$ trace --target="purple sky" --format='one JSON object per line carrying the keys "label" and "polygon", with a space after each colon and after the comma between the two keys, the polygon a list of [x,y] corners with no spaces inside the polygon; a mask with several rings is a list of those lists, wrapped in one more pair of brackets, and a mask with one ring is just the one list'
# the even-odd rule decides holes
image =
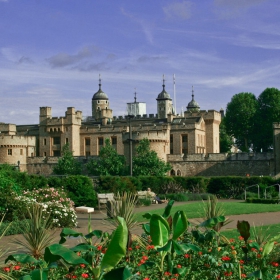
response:
{"label": "purple sky", "polygon": [[137,94],[137,101],[147,103],[147,113],[156,113],[156,99],[162,88],[162,75],[165,74],[167,91],[173,99],[173,74],[176,74],[176,109],[178,114],[185,109],[191,98],[191,89],[194,85],[195,99],[203,110],[225,108],[233,95],[240,92],[252,92],[257,96],[267,87],[280,87],[280,0],[201,0],[197,1],[147,0],[57,0],[53,1],[25,0],[0,0],[0,122],[20,124],[34,124],[39,122],[39,107],[52,106],[53,116],[64,116],[67,107],[73,107],[82,111],[84,116],[91,115],[91,98],[98,89],[98,78],[101,73],[103,91],[107,93],[113,114],[117,116],[126,114],[126,103],[134,101],[135,87]]}

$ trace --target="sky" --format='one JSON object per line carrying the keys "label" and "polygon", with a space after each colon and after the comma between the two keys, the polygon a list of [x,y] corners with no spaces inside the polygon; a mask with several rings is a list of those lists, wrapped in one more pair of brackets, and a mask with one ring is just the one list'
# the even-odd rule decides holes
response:
{"label": "sky", "polygon": [[[257,96],[268,87],[280,88],[280,0],[194,0],[190,1],[168,0],[59,0],[52,1],[33,0],[0,0],[0,122],[16,124],[37,124],[39,120],[39,107],[52,106],[52,116],[57,117],[64,116],[68,107],[74,107],[86,116],[91,116],[91,100],[94,93],[98,90],[99,74],[101,75],[102,89],[108,96],[111,108],[114,116],[126,115],[126,102],[134,102],[134,95],[136,91],[137,101],[147,103],[147,114],[156,113],[157,107],[156,99],[162,88],[163,74],[165,78],[165,88],[173,100],[177,113],[184,111],[191,100],[192,86],[194,87],[194,98],[199,103],[201,110],[224,110],[234,94],[242,92],[251,92]],[[172,79],[175,73],[175,87]]]}

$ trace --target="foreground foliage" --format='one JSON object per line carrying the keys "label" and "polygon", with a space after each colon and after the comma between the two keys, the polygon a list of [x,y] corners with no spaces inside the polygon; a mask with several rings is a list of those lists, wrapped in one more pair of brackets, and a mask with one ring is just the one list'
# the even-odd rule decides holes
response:
{"label": "foreground foliage", "polygon": [[[278,243],[280,236],[270,237],[258,239],[256,231],[255,240],[250,238],[250,224],[246,221],[239,221],[237,227],[240,234],[239,239],[225,239],[219,232],[214,230],[217,224],[225,223],[225,216],[212,217],[196,226],[190,224],[184,211],[180,210],[171,215],[171,211],[174,201],[170,201],[161,215],[147,213],[143,216],[148,220],[142,225],[148,242],[146,248],[141,247],[136,241],[130,242],[128,238],[128,231],[125,221],[118,217],[119,225],[111,235],[97,230],[91,231],[86,235],[70,229],[63,229],[61,233],[61,239],[59,243],[48,246],[45,251],[43,258],[38,260],[28,255],[19,254],[11,255],[6,259],[6,265],[3,269],[5,275],[18,279],[83,279],[87,278],[100,279],[122,279],[126,280],[131,279],[152,280],[157,279],[164,280],[170,279],[174,280],[185,279],[211,279],[215,280],[230,279],[279,279],[280,247]],[[70,249],[62,245],[68,237],[76,237],[79,236],[84,237],[84,242]],[[91,241],[93,237],[99,238],[99,242],[93,245]]]}

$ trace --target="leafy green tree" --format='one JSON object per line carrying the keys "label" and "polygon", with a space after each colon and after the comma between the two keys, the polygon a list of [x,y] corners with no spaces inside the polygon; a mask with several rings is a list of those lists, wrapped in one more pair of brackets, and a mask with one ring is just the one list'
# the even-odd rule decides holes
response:
{"label": "leafy green tree", "polygon": [[224,118],[223,118],[220,125],[220,152],[223,153],[227,153],[231,152],[231,148],[234,143],[233,138],[229,135],[227,134],[225,124]]}
{"label": "leafy green tree", "polygon": [[262,150],[265,151],[269,150],[273,145],[273,133],[272,122],[280,122],[280,91],[275,88],[267,88],[262,92],[258,98],[258,109],[256,118],[255,135],[255,145],[258,151]]}
{"label": "leafy green tree", "polygon": [[159,159],[156,152],[151,150],[150,147],[149,141],[148,139],[144,139],[139,142],[139,144],[136,148],[136,156],[133,157],[133,175],[136,176],[164,176],[167,172],[171,170],[171,166],[169,163],[165,163],[163,160]]}
{"label": "leafy green tree", "polygon": [[53,171],[54,174],[59,175],[80,175],[82,170],[82,168],[81,163],[74,158],[73,153],[70,149],[69,145],[68,143],[64,145],[62,149],[62,157],[59,158],[58,163],[58,164],[54,166]]}
{"label": "leafy green tree", "polygon": [[231,101],[227,104],[226,113],[224,120],[227,134],[237,139],[236,143],[240,149],[244,151],[248,151],[248,146],[252,143],[254,136],[254,127],[256,112],[258,107],[258,103],[256,98],[254,94],[250,93],[245,93],[241,92],[243,93],[236,94],[232,97]]}
{"label": "leafy green tree", "polygon": [[94,159],[90,160],[88,164],[86,166],[89,174],[92,175],[98,176],[103,175],[112,175],[110,176],[124,175],[126,167],[125,164],[125,160],[124,156],[119,155],[117,152],[112,146],[109,139],[107,139],[109,138],[105,139],[105,146],[101,148],[100,153],[98,159]]}

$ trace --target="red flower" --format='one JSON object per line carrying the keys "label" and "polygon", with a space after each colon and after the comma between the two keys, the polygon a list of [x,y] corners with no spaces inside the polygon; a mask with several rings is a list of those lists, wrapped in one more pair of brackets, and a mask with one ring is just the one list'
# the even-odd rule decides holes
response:
{"label": "red flower", "polygon": [[231,276],[232,274],[232,272],[224,272],[224,275],[227,276]]}
{"label": "red flower", "polygon": [[127,249],[130,251],[132,251],[132,248],[130,247]]}
{"label": "red flower", "polygon": [[226,256],[223,256],[221,259],[224,261],[230,261],[230,257]]}
{"label": "red flower", "polygon": [[177,266],[177,268],[181,268],[182,267],[179,263]]}
{"label": "red flower", "polygon": [[242,240],[241,241],[245,239],[241,236],[237,237],[240,239],[238,240]]}
{"label": "red flower", "polygon": [[10,270],[10,268],[9,267],[5,267],[2,269],[6,272],[9,272]]}
{"label": "red flower", "polygon": [[74,275],[73,274],[72,279],[76,279],[77,277],[78,276]]}
{"label": "red flower", "polygon": [[80,264],[81,269],[82,268],[85,268],[86,265],[84,264]]}
{"label": "red flower", "polygon": [[239,262],[240,264],[244,264],[244,260],[240,260]]}
{"label": "red flower", "polygon": [[247,275],[243,273],[244,274],[241,274],[242,279],[243,278],[246,278],[247,276]]}
{"label": "red flower", "polygon": [[142,280],[149,280],[151,279],[147,277]]}
{"label": "red flower", "polygon": [[279,265],[280,264],[276,262],[272,262],[271,265],[275,267],[278,267]]}
{"label": "red flower", "polygon": [[184,257],[186,258],[190,258],[190,255],[189,254],[185,254]]}
{"label": "red flower", "polygon": [[82,273],[81,276],[83,278],[89,278],[89,275],[86,273]]}
{"label": "red flower", "polygon": [[100,244],[97,248],[98,251],[101,251],[102,250],[102,246]]}
{"label": "red flower", "polygon": [[200,252],[197,253],[200,255],[204,254],[200,251]]}
{"label": "red flower", "polygon": [[16,265],[16,267],[15,265],[13,269],[16,270],[20,270],[22,268],[18,265]]}
{"label": "red flower", "polygon": [[163,274],[167,276],[173,275],[169,272],[167,271]]}
{"label": "red flower", "polygon": [[280,274],[279,274],[275,277],[278,279],[280,279]]}
{"label": "red flower", "polygon": [[148,260],[148,256],[142,256],[143,261],[144,260]]}

